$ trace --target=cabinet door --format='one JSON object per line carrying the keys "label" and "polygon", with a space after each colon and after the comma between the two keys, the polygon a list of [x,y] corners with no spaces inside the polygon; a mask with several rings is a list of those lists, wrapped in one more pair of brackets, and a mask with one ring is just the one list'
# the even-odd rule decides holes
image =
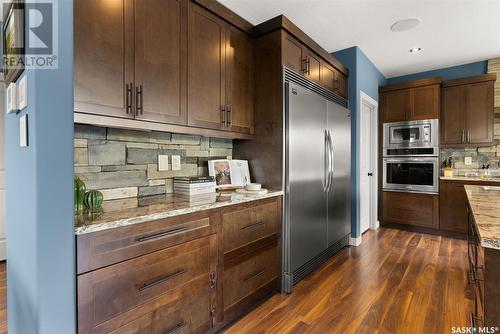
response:
{"label": "cabinet door", "polygon": [[75,111],[121,117],[133,117],[132,108],[127,108],[127,85],[133,85],[134,80],[133,73],[133,0],[117,0],[112,2],[97,0],[74,0],[74,89]]}
{"label": "cabinet door", "polygon": [[439,228],[439,195],[394,192],[384,191],[383,194],[383,218],[384,222],[426,227],[431,228]]}
{"label": "cabinet door", "polygon": [[457,145],[464,144],[465,140],[465,125],[466,121],[465,104],[465,86],[453,86],[449,87],[443,88],[442,93],[443,105],[442,103],[441,122],[441,145]]}
{"label": "cabinet door", "polygon": [[304,58],[306,62],[306,69],[305,76],[309,79],[315,81],[319,83],[320,82],[320,78],[321,64],[322,63],[321,58],[311,51],[304,46],[303,49]]}
{"label": "cabinet door", "polygon": [[343,97],[346,98],[348,97],[348,93],[347,78],[346,76],[339,72],[337,72],[337,78],[338,94]]}
{"label": "cabinet door", "polygon": [[300,74],[304,74],[305,63],[304,60],[304,56],[302,51],[303,45],[298,41],[289,35],[288,34],[284,34],[282,49],[283,65],[284,66],[289,68]]}
{"label": "cabinet door", "polygon": [[135,4],[135,83],[137,88],[141,87],[142,96],[137,98],[136,118],[161,122],[177,124],[187,124],[186,109],[186,93],[185,88],[186,72],[185,61],[187,56],[186,49],[186,6],[184,0],[173,0],[169,1],[157,0],[137,0]]}
{"label": "cabinet door", "polygon": [[440,102],[440,85],[431,85],[411,89],[411,94],[412,104],[410,110],[409,116],[409,120],[414,120],[435,119],[439,118]]}
{"label": "cabinet door", "polygon": [[441,230],[451,231],[465,233],[467,232],[467,197],[464,188],[464,184],[452,182],[440,182],[440,217],[439,226]]}
{"label": "cabinet door", "polygon": [[395,91],[384,92],[381,94],[382,104],[382,116],[383,122],[392,122],[405,121],[407,118],[407,112],[409,108],[410,90],[397,90]]}
{"label": "cabinet door", "polygon": [[467,132],[467,142],[473,144],[493,144],[493,86],[492,82],[483,82],[481,83],[471,84],[467,86],[466,98]]}
{"label": "cabinet door", "polygon": [[253,42],[251,37],[234,27],[228,25],[226,34],[227,38],[226,59],[226,107],[228,111],[228,129],[235,132],[250,133],[253,131],[253,124],[254,120],[253,115]]}
{"label": "cabinet door", "polygon": [[194,3],[189,2],[188,7],[188,125],[221,130],[224,126],[223,107],[225,103],[225,84],[224,80],[225,58],[225,23],[219,18]]}
{"label": "cabinet door", "polygon": [[324,62],[322,62],[321,73],[321,84],[326,88],[332,91],[336,91],[337,89],[337,72],[333,67],[328,64]]}

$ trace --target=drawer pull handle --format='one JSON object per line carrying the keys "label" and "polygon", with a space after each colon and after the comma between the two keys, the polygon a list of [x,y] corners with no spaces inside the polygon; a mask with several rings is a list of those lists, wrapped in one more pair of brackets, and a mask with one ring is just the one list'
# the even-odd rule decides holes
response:
{"label": "drawer pull handle", "polygon": [[180,269],[174,273],[161,277],[160,278],[148,283],[144,283],[142,286],[138,288],[138,291],[141,292],[147,289],[159,284],[167,281],[183,274],[188,272],[188,270],[186,269]]}
{"label": "drawer pull handle", "polygon": [[248,282],[260,276],[265,273],[266,270],[264,269],[256,273],[252,274],[244,279],[244,282]]}
{"label": "drawer pull handle", "polygon": [[177,333],[183,328],[186,326],[186,323],[183,321],[179,323],[172,328],[166,331],[164,334],[173,334]]}
{"label": "drawer pull handle", "polygon": [[241,228],[242,229],[248,229],[256,227],[262,225],[264,225],[268,222],[264,221],[261,221],[259,222],[247,225]]}
{"label": "drawer pull handle", "polygon": [[136,239],[136,242],[142,242],[147,241],[158,238],[166,236],[180,232],[188,229],[188,227],[184,226],[182,227],[180,227],[152,234],[143,236]]}

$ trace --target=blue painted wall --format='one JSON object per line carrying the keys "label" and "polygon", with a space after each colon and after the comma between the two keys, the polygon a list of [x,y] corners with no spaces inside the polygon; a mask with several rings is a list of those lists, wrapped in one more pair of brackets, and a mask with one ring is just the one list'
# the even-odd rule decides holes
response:
{"label": "blue painted wall", "polygon": [[[73,24],[73,0],[60,0],[55,2],[58,6],[58,50],[59,68],[55,70],[26,70],[24,74],[28,80],[28,107],[19,114],[6,115],[6,186],[8,190],[6,198],[6,212],[8,284],[8,333],[37,333],[64,334],[76,332],[75,244],[73,214]],[[25,114],[29,116],[29,148],[19,147],[19,117]]]}
{"label": "blue painted wall", "polygon": [[360,217],[359,212],[360,208],[359,181],[359,131],[360,91],[362,91],[378,102],[378,87],[386,84],[386,79],[359,47],[352,47],[347,49],[341,50],[331,54],[345,65],[349,70],[349,80],[348,84],[349,96],[349,108],[352,114],[351,125],[351,142],[352,150],[351,163],[352,185],[351,226],[352,237],[360,237]]}
{"label": "blue painted wall", "polygon": [[479,75],[487,73],[487,60],[481,61],[467,64],[423,72],[402,76],[387,79],[387,84],[403,83],[404,82],[426,78],[433,77],[440,77],[444,80],[449,80],[466,77]]}

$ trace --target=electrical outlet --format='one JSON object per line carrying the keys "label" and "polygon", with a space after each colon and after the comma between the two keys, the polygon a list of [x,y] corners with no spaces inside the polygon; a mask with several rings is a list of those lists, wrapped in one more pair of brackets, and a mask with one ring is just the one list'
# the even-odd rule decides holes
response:
{"label": "electrical outlet", "polygon": [[158,171],[168,171],[169,169],[168,155],[158,155]]}
{"label": "electrical outlet", "polygon": [[472,163],[472,157],[465,157],[464,160],[464,164],[467,165],[471,165]]}
{"label": "electrical outlet", "polygon": [[173,155],[171,156],[172,162],[172,171],[180,171],[181,169],[181,157],[178,155]]}

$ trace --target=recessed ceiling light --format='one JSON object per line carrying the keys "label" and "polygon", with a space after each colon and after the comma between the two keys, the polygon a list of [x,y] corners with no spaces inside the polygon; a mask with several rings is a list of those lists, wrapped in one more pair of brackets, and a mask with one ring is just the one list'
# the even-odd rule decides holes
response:
{"label": "recessed ceiling light", "polygon": [[421,51],[423,49],[420,47],[415,47],[417,48],[412,48],[408,51],[411,53],[417,53]]}
{"label": "recessed ceiling light", "polygon": [[394,32],[400,32],[409,30],[415,28],[421,21],[421,19],[417,17],[413,17],[415,18],[409,18],[401,20],[398,21],[391,25],[390,29]]}

